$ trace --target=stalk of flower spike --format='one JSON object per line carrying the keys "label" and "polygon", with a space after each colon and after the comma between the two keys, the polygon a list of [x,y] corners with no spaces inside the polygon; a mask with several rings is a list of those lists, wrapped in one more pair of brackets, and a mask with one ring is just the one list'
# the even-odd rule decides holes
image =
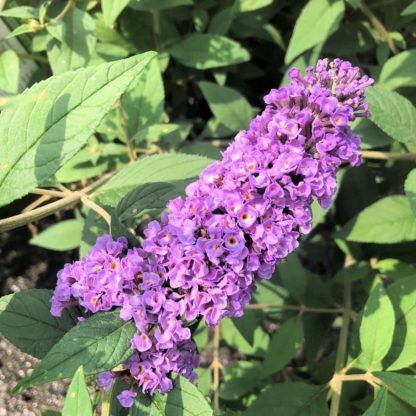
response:
{"label": "stalk of flower spike", "polygon": [[[240,132],[223,154],[222,160],[211,164],[201,174],[198,180],[187,187],[185,199],[177,198],[169,202],[160,222],[154,221],[147,226],[142,247],[128,250],[125,238],[113,242],[109,236],[100,238],[87,257],[65,267],[58,275],[58,283],[52,302],[52,313],[56,315],[74,299],[89,312],[105,311],[120,306],[122,319],[135,321],[138,330],[131,342],[136,352],[125,364],[134,386],[138,385],[146,392],[167,392],[173,387],[168,375],[173,370],[191,379],[196,378],[193,369],[198,363],[198,356],[187,323],[203,316],[208,326],[216,325],[223,317],[241,316],[255,288],[256,281],[270,278],[276,266],[297,247],[300,236],[310,231],[312,219],[310,206],[314,198],[325,208],[329,206],[336,187],[336,173],[342,163],[359,164],[359,139],[347,125],[357,117],[368,117],[368,109],[364,99],[365,88],[374,82],[366,76],[360,77],[359,69],[338,58],[329,64],[324,58],[314,67],[307,68],[305,77],[295,68],[289,71],[290,85],[271,91],[265,98],[266,109],[252,121],[248,130]],[[98,379],[107,388],[115,373],[105,372]],[[119,396],[122,403],[131,404],[134,390]]]}

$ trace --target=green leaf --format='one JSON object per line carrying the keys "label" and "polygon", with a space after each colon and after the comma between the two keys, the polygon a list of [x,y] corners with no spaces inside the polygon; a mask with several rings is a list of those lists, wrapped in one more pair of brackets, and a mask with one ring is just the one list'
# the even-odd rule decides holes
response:
{"label": "green leaf", "polygon": [[408,199],[404,196],[398,195],[385,197],[366,208],[355,217],[348,222],[335,236],[349,241],[367,243],[390,244],[416,240],[416,218],[410,207]]}
{"label": "green leaf", "polygon": [[259,324],[253,333],[253,342],[251,345],[240,332],[235,324],[236,320],[232,320],[225,317],[221,322],[221,329],[222,327],[221,335],[227,344],[234,348],[241,353],[258,357],[263,357],[268,347],[269,341],[269,337]]}
{"label": "green leaf", "polygon": [[24,352],[38,358],[43,358],[46,354],[65,334],[69,330],[76,324],[76,320],[71,309],[65,309],[60,318],[53,317],[50,313],[50,300],[52,293],[50,290],[42,289],[32,289],[0,297],[0,332],[14,345]]}
{"label": "green leaf", "polygon": [[61,416],[61,413],[57,411],[51,410],[43,410],[41,414],[43,416]]}
{"label": "green leaf", "polygon": [[11,49],[5,51],[0,54],[0,90],[5,92],[15,94],[18,92],[19,84],[19,75],[20,71],[19,66],[19,59],[16,53]]}
{"label": "green leaf", "polygon": [[259,363],[251,361],[237,361],[225,367],[223,376],[224,378],[220,386],[220,397],[225,400],[237,400],[244,395],[253,389],[259,384],[261,383],[261,366]]}
{"label": "green leaf", "polygon": [[132,190],[140,185],[151,183],[170,183],[184,180],[190,181],[198,177],[201,171],[213,161],[204,157],[182,154],[163,154],[147,157],[139,160],[132,164],[128,165],[97,190],[94,195],[97,199],[99,203],[113,207],[117,206],[122,197]]}
{"label": "green leaf", "polygon": [[[99,158],[96,163],[93,163],[94,154],[90,149],[86,148],[80,151],[56,172],[56,179],[61,183],[70,183],[79,181],[85,179],[92,178],[99,175],[107,170],[109,166],[109,160],[105,157],[101,157],[99,152]],[[120,146],[123,153],[120,152],[120,158],[123,154],[127,154],[124,145],[117,145]],[[113,158],[117,158],[115,154]]]}
{"label": "green leaf", "polygon": [[13,390],[15,392],[20,392],[28,388],[53,381],[72,377],[78,367],[83,365],[86,376],[109,370],[118,365],[130,357],[133,352],[130,346],[131,339],[136,331],[133,321],[123,321],[119,316],[119,309],[111,312],[98,313],[80,323],[64,335],[60,340],[46,355],[38,366],[24,379],[17,384]]}
{"label": "green leaf", "polygon": [[388,394],[386,408],[385,416],[415,416],[415,409],[397,397],[393,394],[389,392]]}
{"label": "green leaf", "polygon": [[72,72],[52,77],[33,86],[22,94],[18,105],[9,107],[3,111],[0,116],[0,176],[0,207],[24,195],[51,176],[82,147],[120,95],[149,62],[154,56],[154,52],[148,52],[128,59]]}
{"label": "green leaf", "polygon": [[65,17],[54,24],[47,26],[47,30],[54,38],[48,43],[47,48],[48,57],[54,74],[58,74],[85,66],[88,62],[95,47],[96,42],[95,27],[95,21],[88,13],[74,7]]}
{"label": "green leaf", "polygon": [[407,6],[401,13],[401,16],[410,16],[416,14],[416,0],[415,0]]}
{"label": "green leaf", "polygon": [[184,65],[192,68],[201,69],[205,69],[214,68],[232,65],[248,61],[250,58],[250,53],[237,42],[227,37],[211,34],[192,34],[183,40],[174,44],[167,50],[171,55]]}
{"label": "green leaf", "polygon": [[325,416],[329,414],[326,402],[326,387],[310,385],[303,383],[285,383],[281,384],[276,384],[259,394],[250,407],[244,412],[244,416],[274,415],[295,416]]}
{"label": "green leaf", "polygon": [[393,343],[387,355],[383,361],[383,368],[390,371],[399,370],[413,365],[416,361],[416,275],[401,279],[389,286],[387,291],[395,312],[395,316],[396,322],[393,337]]}
{"label": "green leaf", "polygon": [[33,245],[44,248],[57,251],[67,251],[79,247],[81,240],[82,229],[84,222],[78,219],[71,219],[62,221],[49,227],[33,238],[29,242]]}
{"label": "green leaf", "polygon": [[209,368],[196,368],[194,370],[198,376],[197,381],[197,387],[200,392],[206,397],[208,397],[211,391],[212,387],[212,370]]}
{"label": "green leaf", "polygon": [[256,329],[261,323],[261,312],[257,310],[247,310],[242,317],[232,318],[232,322],[238,331],[251,346],[254,341],[254,333]]}
{"label": "green leaf", "polygon": [[364,309],[359,332],[360,336],[361,352],[358,361],[361,368],[363,367],[367,370],[376,369],[380,369],[382,360],[386,355],[389,350],[392,343],[395,324],[395,319],[394,310],[389,298],[384,289],[381,281],[377,280],[372,289]]}
{"label": "green leaf", "polygon": [[416,397],[415,393],[416,389],[416,376],[405,375],[396,373],[388,372],[373,372],[373,375],[382,381],[386,386],[388,390],[398,397],[412,406],[416,408]]}
{"label": "green leaf", "polygon": [[303,9],[295,24],[293,32],[285,57],[285,63],[288,64],[294,60],[297,56],[324,41],[333,33],[337,30],[345,12],[345,6],[343,0],[309,0]]}
{"label": "green leaf", "polygon": [[193,5],[193,0],[156,0],[158,1],[150,0],[131,0],[129,6],[137,10],[150,11],[163,10],[176,7],[181,6]]}
{"label": "green leaf", "polygon": [[72,381],[68,389],[64,403],[63,411],[62,412],[62,416],[73,416],[77,415],[88,416],[92,416],[93,414],[92,406],[89,394],[85,380],[84,375],[83,368],[84,367],[80,366],[75,373]]}
{"label": "green leaf", "polygon": [[101,5],[103,12],[103,16],[104,22],[107,26],[111,27],[117,18],[120,14],[126,7],[129,3],[130,0],[102,0]]}
{"label": "green leaf", "polygon": [[194,385],[184,377],[177,375],[173,377],[173,389],[167,394],[161,394],[157,393],[150,398],[139,392],[133,406],[130,411],[129,416],[207,416],[212,416],[213,412],[206,400]]}
{"label": "green leaf", "polygon": [[413,169],[408,175],[406,180],[405,183],[405,191],[409,201],[411,207],[414,213],[416,214],[416,169]]}
{"label": "green leaf", "polygon": [[381,275],[385,278],[394,280],[398,280],[407,277],[416,276],[416,267],[411,264],[405,262],[395,258],[387,258],[376,262],[373,268],[377,269]]}
{"label": "green leaf", "polygon": [[208,32],[219,35],[225,35],[230,28],[233,22],[236,15],[235,7],[228,7],[219,11],[211,20],[209,25]]}
{"label": "green leaf", "polygon": [[17,27],[10,33],[6,36],[6,40],[26,33],[31,33],[40,30],[39,24],[36,22],[32,22],[28,24],[23,24]]}
{"label": "green leaf", "polygon": [[334,277],[333,281],[335,282],[344,284],[365,279],[371,273],[371,269],[368,263],[364,261],[361,261],[345,268],[341,269]]}
{"label": "green leaf", "polygon": [[353,132],[359,136],[361,140],[361,148],[364,149],[379,148],[385,146],[390,145],[394,142],[392,138],[384,132],[368,119],[361,118],[357,118],[351,125]]}
{"label": "green leaf", "polygon": [[372,116],[371,120],[382,130],[396,140],[402,143],[408,144],[412,144],[416,143],[416,110],[412,103],[404,97],[395,92],[384,89],[380,87],[372,87],[368,89],[366,94]]}
{"label": "green leaf", "polygon": [[9,9],[0,11],[0,16],[4,17],[8,17],[24,19],[36,19],[38,15],[37,11],[34,7],[26,6],[19,6]]}
{"label": "green leaf", "polygon": [[163,82],[157,60],[155,58],[138,77],[137,79],[122,97],[121,101],[129,135],[133,137],[140,129],[157,124],[161,121],[164,109],[164,89]]}
{"label": "green leaf", "polygon": [[386,388],[382,387],[378,393],[373,403],[372,404],[363,415],[364,416],[383,416],[385,415],[387,400],[388,395],[387,394],[388,390]]}
{"label": "green leaf", "polygon": [[47,13],[49,7],[53,1],[54,0],[44,0],[39,7],[39,20],[41,24],[43,24],[45,20]]}
{"label": "green leaf", "polygon": [[293,253],[287,257],[286,261],[278,265],[277,269],[283,285],[288,291],[292,297],[302,303],[307,288],[308,282],[305,276],[306,271],[303,267],[301,263],[297,254]]}
{"label": "green leaf", "polygon": [[167,136],[176,131],[180,129],[181,126],[178,124],[156,124],[146,127],[140,128],[137,132],[133,137],[134,143],[139,143],[146,140],[148,144],[159,141],[162,137]]}
{"label": "green leaf", "polygon": [[416,86],[416,74],[414,70],[416,66],[416,49],[409,49],[394,56],[387,60],[383,66],[379,77],[378,84],[388,89],[394,89],[407,86],[409,87]]}
{"label": "green leaf", "polygon": [[274,0],[237,0],[234,7],[238,12],[242,13],[249,12],[262,8],[266,7],[272,4]]}
{"label": "green leaf", "polygon": [[141,218],[143,214],[149,211],[160,213],[165,207],[167,202],[175,196],[175,186],[170,183],[156,182],[142,185],[128,193],[126,196],[121,199],[116,208],[114,216],[124,225],[129,226],[133,225],[127,223],[132,221],[134,225]]}
{"label": "green leaf", "polygon": [[277,372],[287,365],[301,347],[304,340],[304,335],[301,315],[297,315],[294,317],[289,319],[283,323],[273,335],[270,342],[269,347],[266,353],[261,372],[263,376],[267,376]]}
{"label": "green leaf", "polygon": [[253,116],[253,111],[249,103],[237,90],[227,87],[208,82],[203,81],[198,83],[204,96],[207,101],[212,112],[218,121],[228,128],[233,131],[237,131],[248,128],[250,122]]}

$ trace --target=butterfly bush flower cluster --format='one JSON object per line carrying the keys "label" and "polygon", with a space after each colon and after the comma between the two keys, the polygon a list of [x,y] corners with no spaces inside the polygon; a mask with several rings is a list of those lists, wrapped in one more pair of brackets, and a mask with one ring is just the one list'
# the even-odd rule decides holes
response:
{"label": "butterfly bush flower cluster", "polygon": [[[295,67],[289,71],[290,85],[271,90],[264,99],[266,107],[262,114],[254,118],[248,130],[239,132],[224,153],[222,160],[211,164],[202,172],[199,179],[187,187],[185,200],[180,197],[170,201],[160,221],[149,222],[140,248],[129,248],[124,237],[114,241],[108,235],[99,238],[87,257],[66,266],[58,275],[58,284],[52,299],[52,314],[59,315],[63,309],[74,302],[93,313],[120,307],[120,317],[125,320],[134,320],[137,331],[130,343],[135,352],[124,364],[122,374],[131,382],[132,388],[121,393],[119,399],[123,406],[132,406],[137,385],[146,393],[167,392],[173,387],[169,374],[174,371],[192,380],[196,377],[193,370],[198,364],[198,356],[188,323],[203,318],[208,326],[214,326],[224,317],[241,316],[255,288],[256,281],[270,278],[276,266],[298,246],[300,236],[310,231],[312,222],[311,203],[315,197],[324,209],[329,207],[336,185],[336,172],[342,163],[359,164],[359,138],[350,130],[349,123],[358,117],[369,117],[367,105],[364,101],[364,90],[374,82],[348,62],[336,59],[330,63],[324,58],[314,67],[308,67],[304,76]],[[120,373],[109,371],[99,375],[99,384],[107,389]]]}

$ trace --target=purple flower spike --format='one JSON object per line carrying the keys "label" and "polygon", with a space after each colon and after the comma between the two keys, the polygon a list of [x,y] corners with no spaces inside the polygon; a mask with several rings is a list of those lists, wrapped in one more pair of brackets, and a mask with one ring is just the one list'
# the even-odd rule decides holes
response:
{"label": "purple flower spike", "polygon": [[[197,378],[193,370],[199,363],[196,347],[191,338],[188,322],[202,318],[208,326],[214,326],[224,317],[241,316],[255,289],[256,282],[270,278],[276,266],[298,246],[300,237],[312,229],[311,203],[315,198],[323,208],[328,208],[336,189],[336,173],[342,163],[360,164],[359,138],[351,132],[349,123],[358,117],[369,117],[368,106],[364,101],[365,89],[374,82],[348,62],[337,59],[330,63],[324,58],[314,67],[308,67],[304,77],[296,67],[289,71],[290,85],[271,90],[264,98],[266,106],[263,113],[253,119],[247,131],[240,131],[223,154],[223,159],[213,163],[202,172],[198,180],[186,187],[186,199],[176,198],[169,202],[160,222],[152,221],[147,226],[141,248],[127,249],[127,242],[123,237],[114,242],[109,236],[100,237],[87,256],[72,264],[67,264],[58,274],[58,283],[52,298],[51,314],[59,316],[63,309],[75,303],[92,313],[120,307],[122,320],[133,320],[138,329],[131,342],[135,353],[123,365],[128,372],[133,389],[139,387],[145,393],[167,393],[172,387],[170,372],[178,373],[191,380]],[[118,396],[122,406],[131,407],[136,393],[127,389]],[[107,389],[116,373],[106,372],[99,376],[99,385]]]}

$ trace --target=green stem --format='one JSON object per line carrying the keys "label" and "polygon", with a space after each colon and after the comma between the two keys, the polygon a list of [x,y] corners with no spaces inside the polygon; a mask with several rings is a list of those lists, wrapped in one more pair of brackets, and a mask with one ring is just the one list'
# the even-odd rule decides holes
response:
{"label": "green stem", "polygon": [[366,15],[368,19],[374,28],[379,32],[381,39],[387,43],[389,48],[393,54],[397,54],[397,49],[389,33],[380,20],[376,17],[372,11],[367,5],[364,0],[360,0],[359,6],[364,15]]}
{"label": "green stem", "polygon": [[407,153],[393,152],[373,151],[367,150],[363,150],[359,153],[365,158],[370,159],[393,160],[405,160],[412,161],[416,160],[416,153]]}
{"label": "green stem", "polygon": [[64,18],[67,13],[75,6],[75,1],[73,0],[68,0],[65,6],[60,13],[53,18],[47,23],[49,24],[53,24]]}
{"label": "green stem", "polygon": [[[344,298],[343,302],[344,306],[344,310],[337,351],[335,366],[335,375],[343,369],[346,358],[350,318],[351,314],[349,312],[351,309],[351,289],[350,284],[346,284],[344,288]],[[330,416],[338,416],[341,398],[343,380],[339,377],[334,377],[333,381],[331,384],[331,399]]]}
{"label": "green stem", "polygon": [[154,46],[156,51],[160,51],[161,50],[160,39],[161,32],[160,15],[158,11],[156,10],[157,11],[152,11],[153,31],[154,42]]}
{"label": "green stem", "polygon": [[44,206],[4,219],[0,219],[0,233],[20,227],[54,214],[55,213],[67,207],[79,202],[84,196],[96,189],[108,180],[114,173],[109,174],[105,175],[82,190],[74,192],[59,200]]}

